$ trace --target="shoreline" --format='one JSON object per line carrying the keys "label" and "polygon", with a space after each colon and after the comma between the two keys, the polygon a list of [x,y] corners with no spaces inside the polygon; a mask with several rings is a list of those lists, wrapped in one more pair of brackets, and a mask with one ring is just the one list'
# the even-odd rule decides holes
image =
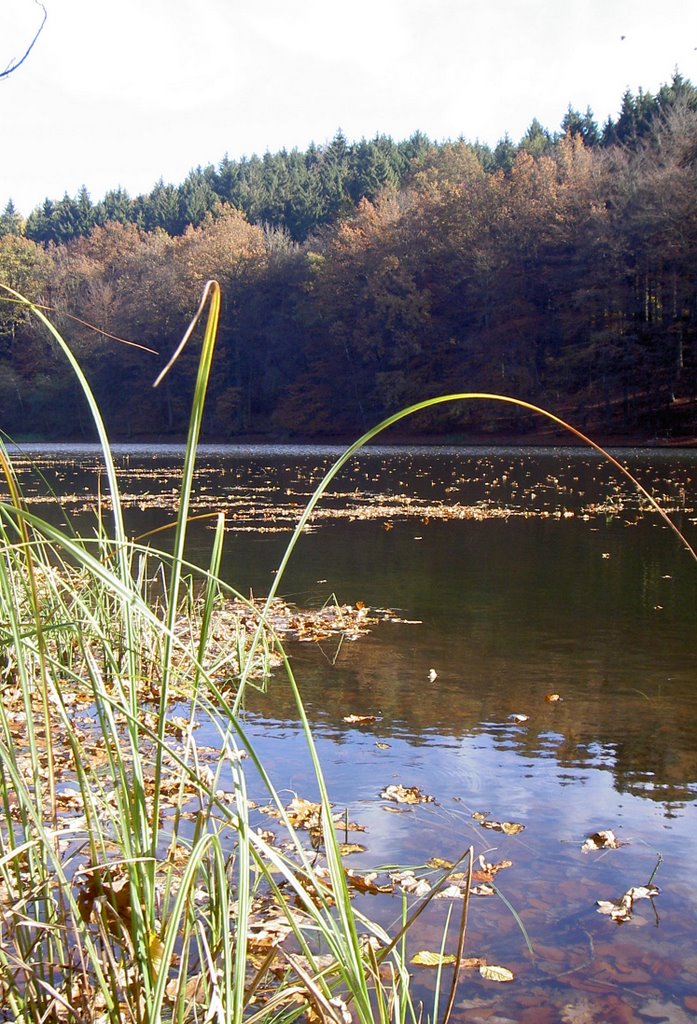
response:
{"label": "shoreline", "polygon": [[[528,448],[587,447],[586,442],[574,435],[541,436],[537,435],[445,435],[441,436],[393,434],[388,432],[388,436],[380,436],[369,443],[387,447],[416,446],[420,447],[507,448]],[[243,434],[229,438],[203,437],[199,446],[214,445],[229,446],[348,447],[357,441],[357,437],[348,438],[339,436],[324,437],[278,436]],[[604,436],[598,437],[587,435],[594,444],[605,449],[686,449],[697,448],[697,436],[659,438]],[[185,444],[186,438],[169,435],[110,437],[111,446],[169,446]],[[49,445],[99,445],[98,438],[45,438],[33,436],[26,438],[14,438],[6,442],[10,447],[36,444]]]}

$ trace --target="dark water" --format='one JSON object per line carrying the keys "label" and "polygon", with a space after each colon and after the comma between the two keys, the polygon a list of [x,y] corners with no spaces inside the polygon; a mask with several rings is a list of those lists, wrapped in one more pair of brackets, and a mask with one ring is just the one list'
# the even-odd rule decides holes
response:
{"label": "dark water", "polygon": [[[466,1021],[609,1022],[697,1020],[697,646],[697,565],[676,537],[596,455],[574,450],[375,450],[350,463],[334,484],[311,531],[302,537],[279,593],[302,606],[318,607],[328,599],[394,609],[408,622],[382,622],[356,643],[291,644],[289,649],[335,804],[368,829],[358,837],[368,849],[350,859],[357,869],[397,863],[423,864],[429,857],[458,858],[470,844],[489,861],[512,860],[495,882],[518,916],[535,951],[531,957],[517,918],[498,897],[477,897],[471,904],[466,953],[512,969],[516,980],[502,986],[463,971],[455,1019]],[[336,453],[327,450],[203,449],[196,501],[199,513],[225,508],[228,516],[224,575],[242,592],[266,593],[298,512]],[[250,732],[279,789],[314,800],[316,790],[295,708],[281,678],[249,700],[245,715]],[[697,537],[697,453],[625,451],[620,458],[663,503],[694,547]],[[173,514],[168,504],[177,452],[118,452],[129,530],[142,534]],[[89,525],[97,459],[90,449],[51,453],[36,447],[30,453],[63,494],[66,512]],[[619,925],[596,912],[596,899],[616,899],[650,878],[660,855],[657,898],[637,901],[631,921]],[[396,782],[419,787],[435,799],[399,814],[389,813],[379,792]],[[449,900],[434,901],[421,919],[418,947],[438,949]],[[582,853],[584,837],[611,828],[624,845],[620,849]],[[471,815],[478,811],[526,826],[517,836],[483,829]],[[188,555],[204,564],[213,534],[205,519],[195,527]],[[387,923],[399,914],[399,900],[366,898],[365,910]],[[479,518],[448,519],[443,504],[473,506]],[[342,722],[349,713],[377,715],[377,722],[357,727]]]}

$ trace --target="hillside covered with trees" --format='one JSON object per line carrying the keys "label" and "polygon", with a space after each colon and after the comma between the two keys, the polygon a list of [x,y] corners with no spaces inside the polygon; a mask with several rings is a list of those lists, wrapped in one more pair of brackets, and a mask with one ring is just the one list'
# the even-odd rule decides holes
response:
{"label": "hillside covered with trees", "polygon": [[[149,195],[134,198],[117,189],[94,204],[85,189],[74,198],[47,200],[24,220],[9,202],[0,220],[0,279],[48,308],[84,366],[114,438],[181,437],[187,417],[195,354],[186,355],[160,390],[152,391],[151,382],[181,337],[207,279],[215,276],[223,288],[224,309],[205,431],[209,439],[349,439],[403,406],[442,393],[477,390],[512,395],[546,407],[591,433],[627,438],[685,436],[696,434],[697,358],[697,88],[678,74],[655,94],[625,94],[618,117],[599,128],[590,113],[568,110],[558,132],[550,133],[535,119],[517,145],[505,137],[494,149],[464,140],[435,144],[419,133],[400,143],[384,136],[351,144],[340,132],[325,146],[234,161],[192,171],[179,187],[158,182]],[[15,438],[93,439],[88,417],[69,368],[42,327],[11,301],[0,303],[0,427]],[[437,440],[470,431],[524,436],[533,423],[512,409],[443,407],[413,423],[414,431]]]}

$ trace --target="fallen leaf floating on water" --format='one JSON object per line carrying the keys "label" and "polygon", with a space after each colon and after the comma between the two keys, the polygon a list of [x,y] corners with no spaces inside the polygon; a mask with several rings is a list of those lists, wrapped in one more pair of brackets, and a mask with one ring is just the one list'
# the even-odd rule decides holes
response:
{"label": "fallen leaf floating on water", "polygon": [[466,958],[462,958],[459,963],[459,969],[471,969],[480,967],[486,965],[486,959],[481,957],[470,957]]}
{"label": "fallen leaf floating on water", "polygon": [[508,716],[510,720],[519,723],[525,722],[529,720],[529,716],[525,714],[519,713],[514,713]]}
{"label": "fallen leaf floating on water", "polygon": [[352,714],[343,717],[343,722],[350,724],[365,724],[374,722],[378,720],[378,716],[374,715],[360,715]]}
{"label": "fallen leaf floating on water", "polygon": [[381,750],[390,749],[391,745],[389,743],[381,742],[376,742],[375,745],[377,748]]}
{"label": "fallen leaf floating on water", "polygon": [[429,681],[432,683],[438,678],[438,673],[434,670],[436,669],[431,668],[429,671],[428,676]]}
{"label": "fallen leaf floating on water", "polygon": [[84,806],[84,802],[82,794],[78,789],[67,787],[56,795],[56,803],[60,808],[72,810],[81,810]]}
{"label": "fallen leaf floating on water", "polygon": [[654,897],[660,893],[660,889],[656,886],[639,886],[630,888],[625,895],[631,895],[632,900],[643,899],[649,899]]}
{"label": "fallen leaf floating on water", "polygon": [[413,956],[410,962],[414,965],[428,967],[438,967],[444,965],[449,965],[456,962],[456,957],[452,954],[445,954],[428,951],[420,951]]}
{"label": "fallen leaf floating on water", "polygon": [[495,888],[489,884],[485,883],[471,887],[470,892],[472,895],[479,896],[492,896],[496,894]]}
{"label": "fallen leaf floating on water", "polygon": [[410,869],[402,871],[391,872],[389,876],[392,881],[408,894],[414,895],[420,898],[427,895],[431,890],[431,885],[425,878],[417,878],[414,871]]}
{"label": "fallen leaf floating on water", "polygon": [[514,835],[518,834],[524,830],[526,826],[522,823],[506,822],[501,822],[501,830],[508,835]]}
{"label": "fallen leaf floating on water", "polygon": [[199,723],[181,716],[173,716],[172,718],[168,718],[165,723],[166,731],[173,733],[176,737],[180,739],[184,737],[188,731],[199,727]]}
{"label": "fallen leaf floating on water", "polygon": [[485,861],[483,855],[479,855],[479,860],[480,868],[474,871],[472,875],[473,880],[477,882],[488,882],[493,881],[497,873],[501,870],[508,868],[512,866],[512,861],[508,860],[503,860],[496,863],[489,863]]}
{"label": "fallen leaf floating on water", "polygon": [[348,884],[359,892],[371,894],[390,893],[394,891],[394,884],[378,885],[374,881],[377,876],[377,872],[372,872],[362,875],[352,869],[345,869],[345,873]]}
{"label": "fallen leaf floating on water", "polygon": [[479,971],[482,977],[488,980],[499,982],[510,982],[514,980],[514,975],[512,971],[502,966],[490,965],[480,965]]}
{"label": "fallen leaf floating on water", "polygon": [[366,847],[360,844],[354,843],[339,843],[339,849],[342,856],[348,856],[357,853],[361,853],[366,851]]}
{"label": "fallen leaf floating on water", "polygon": [[298,828],[319,829],[321,824],[321,804],[309,801],[305,799],[295,796],[286,809],[289,822],[293,827]]}
{"label": "fallen leaf floating on water", "polygon": [[611,901],[601,900],[596,901],[598,913],[610,916],[614,920],[620,923],[627,921],[631,918],[634,902],[639,899],[649,899],[659,895],[660,889],[655,886],[630,887],[618,900]]}
{"label": "fallen leaf floating on water", "polygon": [[522,832],[525,828],[524,824],[512,822],[501,822],[489,820],[479,820],[480,827],[496,831],[500,831],[508,835],[514,835]]}
{"label": "fallen leaf floating on water", "polygon": [[398,803],[411,804],[416,804],[428,802],[435,802],[434,797],[422,793],[417,786],[406,787],[401,784],[393,784],[386,787],[380,794],[381,798],[391,800]]}
{"label": "fallen leaf floating on water", "polygon": [[561,696],[557,693],[550,693],[546,694],[544,698],[546,702],[551,703],[557,702],[562,700]]}
{"label": "fallen leaf floating on water", "polygon": [[464,898],[464,888],[458,885],[454,884],[445,887],[436,893],[434,899],[459,899]]}
{"label": "fallen leaf floating on water", "polygon": [[[289,824],[292,828],[308,830],[314,839],[322,839],[322,805],[299,797],[295,796],[285,808]],[[337,813],[332,815],[332,819],[335,825],[343,831],[365,831],[365,826],[353,821],[347,821],[344,813]],[[282,816],[278,808],[273,805],[263,805],[255,808],[260,812],[280,821]]]}
{"label": "fallen leaf floating on water", "polygon": [[585,853],[601,849],[618,849],[621,844],[617,839],[613,831],[609,830],[601,830],[587,837],[582,845],[581,850]]}

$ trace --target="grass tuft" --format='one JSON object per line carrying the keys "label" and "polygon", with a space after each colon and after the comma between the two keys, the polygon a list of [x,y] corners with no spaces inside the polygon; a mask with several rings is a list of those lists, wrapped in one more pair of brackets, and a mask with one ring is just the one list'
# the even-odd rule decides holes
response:
{"label": "grass tuft", "polygon": [[[172,553],[163,552],[126,535],[110,442],[88,383],[68,345],[38,307],[27,304],[68,359],[91,410],[103,454],[111,516],[100,515],[93,536],[82,536],[67,522],[60,527],[28,511],[7,449],[0,442],[0,467],[8,497],[0,506],[0,1021],[152,1024],[196,1021],[259,1024],[299,1020],[404,1024],[420,1020],[407,965],[406,937],[426,905],[404,914],[394,937],[355,908],[324,778],[298,686],[271,619],[278,588],[299,537],[332,479],[358,450],[396,422],[431,405],[462,400],[499,400],[538,412],[583,437],[556,417],[516,399],[482,394],[447,395],[408,408],[369,431],[337,459],[315,491],[300,518],[264,604],[246,601],[219,577],[225,522],[219,515],[207,569],[190,566],[184,556],[195,463],[220,311],[220,287],[209,281],[189,331],[159,381],[192,335],[203,325]],[[321,798],[315,847],[308,850],[306,835],[289,812],[245,730],[239,714],[247,686],[267,677],[273,660],[282,667],[300,718]],[[262,788],[285,833],[282,845],[251,824],[247,791],[251,780]],[[254,630],[232,626],[224,652],[213,641],[220,603],[233,599],[244,605]],[[449,1019],[464,945],[469,900],[465,898],[458,934],[456,960],[444,1015],[439,1018],[440,970],[430,1020]],[[196,743],[196,729],[203,722],[219,737],[215,762]],[[584,437],[636,485],[655,508],[656,502],[615,459]],[[471,878],[472,849],[464,853]]]}

